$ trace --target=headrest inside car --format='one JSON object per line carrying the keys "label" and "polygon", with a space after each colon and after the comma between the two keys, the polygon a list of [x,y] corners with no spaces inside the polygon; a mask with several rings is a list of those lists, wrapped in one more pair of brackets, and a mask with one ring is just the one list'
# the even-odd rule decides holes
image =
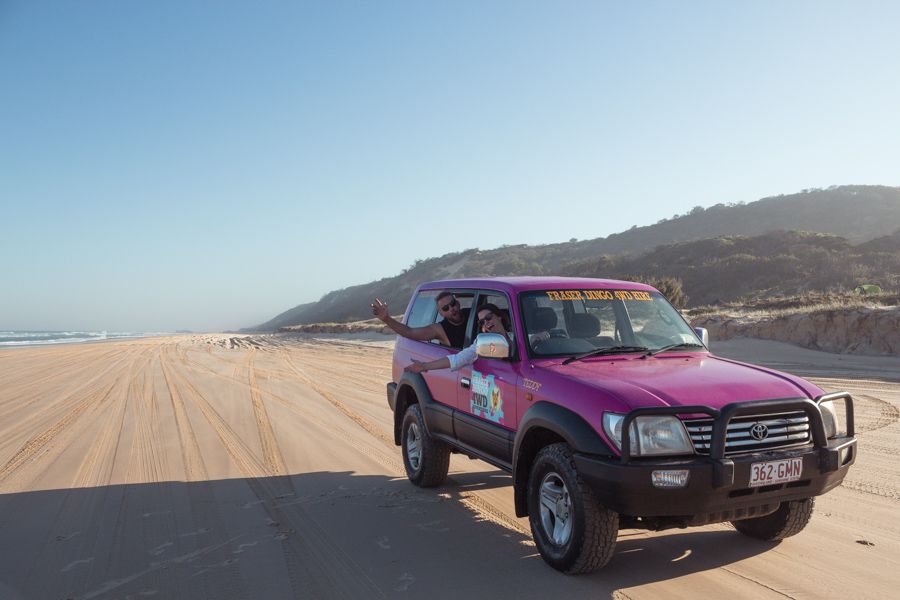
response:
{"label": "headrest inside car", "polygon": [[552,308],[546,307],[539,307],[534,310],[532,318],[529,324],[529,330],[533,332],[540,331],[548,331],[556,327],[557,323],[557,317],[556,313]]}
{"label": "headrest inside car", "polygon": [[596,337],[600,331],[600,322],[594,315],[582,313],[572,315],[569,326],[569,337],[582,338]]}

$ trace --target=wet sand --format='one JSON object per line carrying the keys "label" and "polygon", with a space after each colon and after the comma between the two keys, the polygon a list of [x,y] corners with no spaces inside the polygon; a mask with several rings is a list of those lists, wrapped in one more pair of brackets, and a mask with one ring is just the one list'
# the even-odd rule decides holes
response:
{"label": "wet sand", "polygon": [[817,501],[816,513],[806,531],[777,545],[746,539],[726,524],[663,532],[621,530],[615,556],[605,569],[590,576],[566,577],[545,566],[531,543],[527,520],[514,518],[509,476],[481,462],[453,455],[449,482],[433,491],[416,489],[405,478],[384,391],[390,376],[391,338],[284,336],[236,337],[221,334],[0,351],[0,598],[298,598],[457,597],[676,598],[884,598],[894,594],[900,579],[900,474],[894,458],[900,451],[900,385],[891,364],[856,356],[834,364],[784,344],[731,341],[713,346],[721,354],[805,374],[827,390],[848,389],[856,399],[860,455],[845,484]]}

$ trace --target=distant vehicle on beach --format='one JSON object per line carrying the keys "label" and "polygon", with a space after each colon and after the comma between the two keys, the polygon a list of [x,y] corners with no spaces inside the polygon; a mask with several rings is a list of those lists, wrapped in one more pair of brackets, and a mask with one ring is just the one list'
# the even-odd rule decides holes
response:
{"label": "distant vehicle on beach", "polygon": [[[415,373],[404,369],[414,361],[433,361],[460,351],[431,342],[398,338],[393,355],[392,381],[387,384],[387,398],[394,415],[394,441],[401,448],[408,479],[420,488],[440,485],[448,475],[450,453],[457,452],[485,461],[512,474],[516,515],[529,518],[533,538],[543,559],[555,569],[572,574],[598,570],[611,559],[620,527],[659,530],[730,521],[741,534],[764,540],[779,540],[803,531],[813,512],[814,498],[840,485],[856,457],[852,396],[844,392],[827,394],[814,384],[792,375],[715,356],[709,352],[707,331],[692,328],[655,288],[643,284],[610,280],[542,277],[442,280],[421,285],[411,299],[403,321],[411,327],[424,327],[441,320],[434,298],[450,290],[468,315],[465,345],[475,344],[478,359],[471,366]],[[479,306],[496,305],[509,318],[511,343],[496,333],[477,333]]]}

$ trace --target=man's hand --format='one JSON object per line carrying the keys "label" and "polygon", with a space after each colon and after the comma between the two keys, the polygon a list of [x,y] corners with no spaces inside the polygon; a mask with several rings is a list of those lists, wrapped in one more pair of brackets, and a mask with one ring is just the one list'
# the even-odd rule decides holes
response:
{"label": "man's hand", "polygon": [[413,359],[413,362],[404,369],[406,372],[415,373],[419,373],[428,370],[424,368],[425,363]]}
{"label": "man's hand", "polygon": [[551,339],[551,334],[547,331],[543,331],[532,335],[530,339],[533,346],[540,344]]}
{"label": "man's hand", "polygon": [[389,317],[389,313],[388,304],[384,302],[381,299],[377,298],[375,300],[371,305],[372,309],[372,314],[381,321],[385,321]]}

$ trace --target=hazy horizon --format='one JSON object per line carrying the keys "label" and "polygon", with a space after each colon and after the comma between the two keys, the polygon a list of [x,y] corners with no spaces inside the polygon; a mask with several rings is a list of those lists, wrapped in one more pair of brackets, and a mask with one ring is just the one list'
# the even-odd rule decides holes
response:
{"label": "hazy horizon", "polygon": [[252,326],[330,291],[397,274],[416,260],[474,247],[552,243],[601,237],[712,205],[847,184],[900,185],[900,83],[895,75],[900,42],[894,34],[900,6],[892,3],[795,2],[729,6],[712,2],[619,4],[498,2],[473,6],[351,3],[311,5],[286,2],[242,3],[74,3],[59,1],[0,4],[0,76],[7,85],[0,113],[0,176],[4,221],[0,330],[214,331]]}

